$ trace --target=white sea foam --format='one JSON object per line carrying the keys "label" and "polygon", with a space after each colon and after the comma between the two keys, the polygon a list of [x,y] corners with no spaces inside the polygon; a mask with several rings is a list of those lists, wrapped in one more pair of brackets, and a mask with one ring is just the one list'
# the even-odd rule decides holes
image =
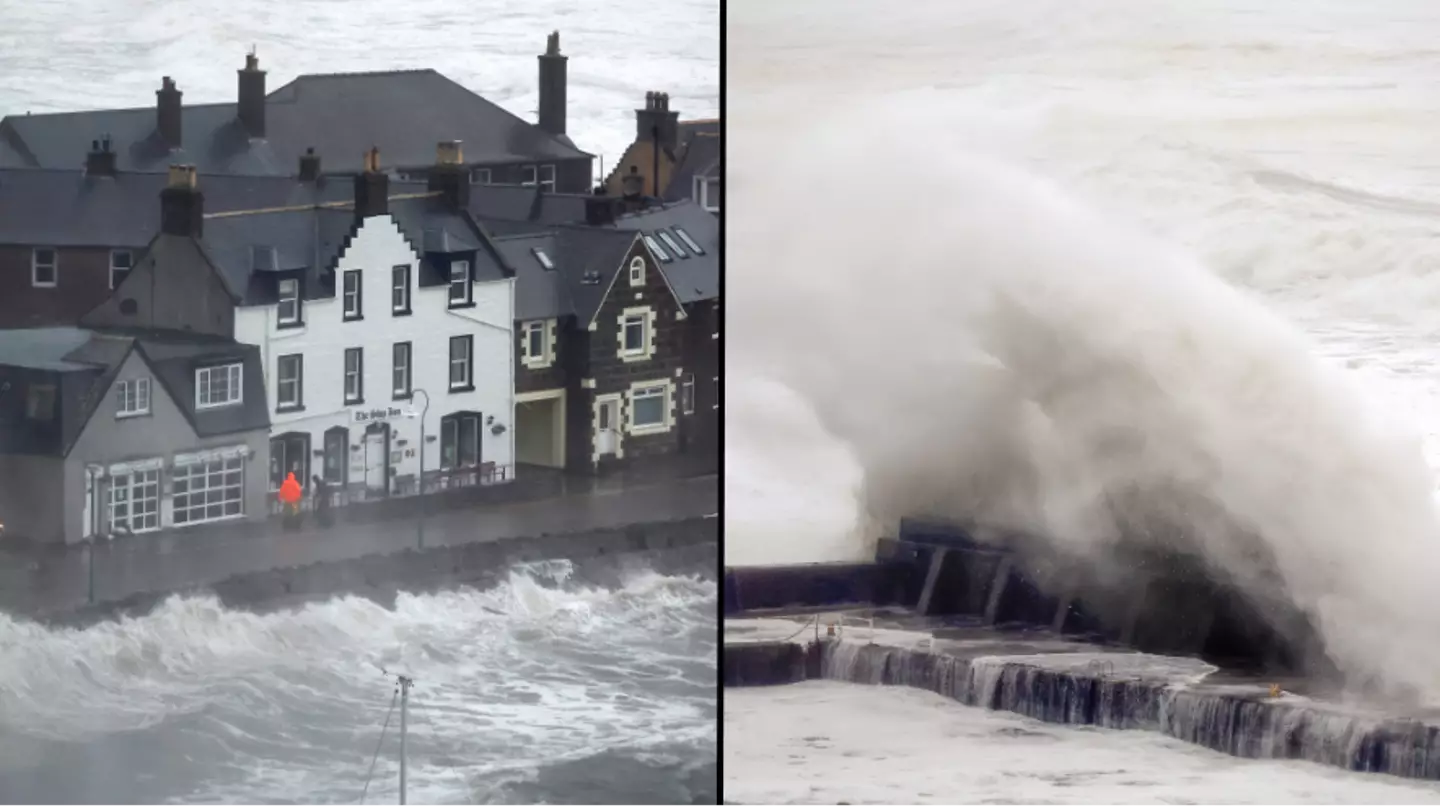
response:
{"label": "white sea foam", "polygon": [[1162,804],[1433,803],[1440,800],[1440,789],[1434,784],[1352,772],[1306,762],[1247,760],[1224,755],[1153,733],[1048,725],[1016,714],[979,710],[922,690],[813,681],[788,686],[726,690],[724,708],[724,793],[728,801],[755,804],[953,804]]}
{"label": "white sea foam", "polygon": [[[1391,23],[1366,23],[1334,5],[1273,4],[1258,26],[1237,3],[1220,4],[1215,17],[1119,1],[1084,10],[1038,1],[1024,4],[910,4],[891,21],[863,3],[812,28],[741,16],[732,34],[728,345],[732,389],[748,376],[786,381],[861,472],[858,498],[845,476],[813,475],[814,444],[761,443],[727,474],[811,481],[818,492],[787,515],[773,503],[764,543],[793,522],[853,521],[857,505],[883,526],[915,511],[990,521],[1039,531],[1098,558],[1122,532],[1199,551],[1249,590],[1282,593],[1316,618],[1329,651],[1352,676],[1440,695],[1440,621],[1428,598],[1440,561],[1432,482],[1413,415],[1433,426],[1438,354],[1425,341],[1439,319],[1429,269],[1435,198],[1401,172],[1421,161],[1411,129],[1437,116],[1411,92],[1428,56],[1406,49],[1414,36]],[[1333,79],[1318,69],[1337,53],[1313,35],[1316,30],[1346,31],[1353,74]],[[729,409],[730,436],[742,436],[773,415],[762,402]],[[1279,579],[1256,580],[1262,559],[1272,560]],[[1429,20],[1436,12],[1412,3],[1395,5]],[[1397,106],[1376,122],[1366,117],[1383,101]],[[1355,76],[1396,87],[1375,90]]]}

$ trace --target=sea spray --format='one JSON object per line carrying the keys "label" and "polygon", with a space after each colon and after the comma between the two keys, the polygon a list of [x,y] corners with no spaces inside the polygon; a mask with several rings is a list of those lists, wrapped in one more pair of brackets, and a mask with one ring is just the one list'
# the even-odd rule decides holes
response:
{"label": "sea spray", "polygon": [[[851,109],[774,138],[736,143],[734,163],[766,166],[765,175],[737,172],[729,231],[729,373],[782,380],[803,398],[864,471],[859,497],[866,513],[885,525],[917,511],[1035,531],[1100,563],[1122,538],[1196,552],[1263,605],[1280,593],[1316,621],[1328,653],[1355,681],[1440,697],[1440,616],[1430,606],[1440,547],[1428,472],[1416,441],[1367,408],[1347,377],[1317,359],[1312,344],[1255,299],[1230,287],[1184,253],[1079,202],[1048,182],[987,156],[915,144],[915,132],[936,130],[883,107]],[[884,155],[884,171],[860,170]]]}

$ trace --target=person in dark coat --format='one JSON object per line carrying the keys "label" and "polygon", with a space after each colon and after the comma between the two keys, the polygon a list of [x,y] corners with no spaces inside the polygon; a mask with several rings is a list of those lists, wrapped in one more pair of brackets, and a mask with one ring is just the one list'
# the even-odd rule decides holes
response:
{"label": "person in dark coat", "polygon": [[330,488],[328,483],[318,475],[312,475],[313,485],[314,507],[319,524],[323,526],[331,525],[331,517]]}

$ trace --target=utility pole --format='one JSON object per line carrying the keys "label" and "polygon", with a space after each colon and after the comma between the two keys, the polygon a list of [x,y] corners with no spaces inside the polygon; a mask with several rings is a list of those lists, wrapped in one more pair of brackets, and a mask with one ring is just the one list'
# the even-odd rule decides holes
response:
{"label": "utility pole", "polygon": [[406,805],[407,771],[406,744],[407,740],[408,698],[410,689],[413,685],[413,679],[403,675],[396,675],[401,689],[400,744],[399,805]]}

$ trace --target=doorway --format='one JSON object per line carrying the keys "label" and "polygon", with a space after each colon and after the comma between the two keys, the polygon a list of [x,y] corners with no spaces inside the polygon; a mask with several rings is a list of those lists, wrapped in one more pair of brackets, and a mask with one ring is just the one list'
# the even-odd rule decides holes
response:
{"label": "doorway", "polygon": [[367,491],[373,496],[383,496],[389,493],[390,455],[390,426],[386,423],[372,423],[366,427],[364,444],[365,482]]}
{"label": "doorway", "polygon": [[597,458],[607,456],[618,456],[620,451],[619,421],[620,417],[620,395],[613,394],[596,397],[596,417],[595,450]]}

